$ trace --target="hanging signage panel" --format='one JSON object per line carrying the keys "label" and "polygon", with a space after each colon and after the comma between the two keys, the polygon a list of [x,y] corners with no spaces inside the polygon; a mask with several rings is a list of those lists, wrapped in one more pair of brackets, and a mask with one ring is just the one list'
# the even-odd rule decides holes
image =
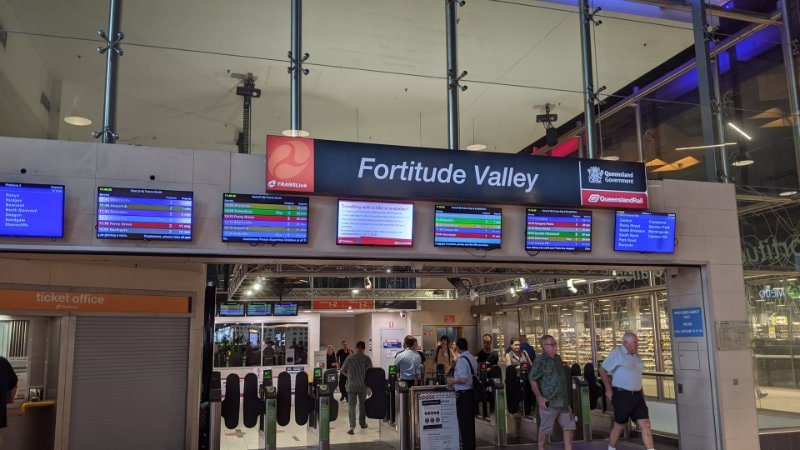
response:
{"label": "hanging signage panel", "polygon": [[76,313],[86,312],[99,313],[190,313],[190,297],[102,293],[94,292],[54,291],[0,290],[0,308],[11,310],[56,311]]}
{"label": "hanging signage panel", "polygon": [[267,141],[267,191],[315,193],[325,195],[433,200],[480,201],[495,203],[513,203],[641,209],[648,207],[646,171],[642,163],[545,157],[498,153],[454,152],[446,150],[268,136]]}
{"label": "hanging signage panel", "polygon": [[312,310],[375,310],[375,300],[322,300],[314,299],[312,302]]}

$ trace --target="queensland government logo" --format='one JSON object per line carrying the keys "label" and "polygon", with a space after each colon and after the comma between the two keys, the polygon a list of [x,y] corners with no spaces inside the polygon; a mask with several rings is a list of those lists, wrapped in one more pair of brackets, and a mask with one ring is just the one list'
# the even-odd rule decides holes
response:
{"label": "queensland government logo", "polygon": [[302,192],[314,192],[314,140],[306,138],[274,136],[267,136],[267,178],[266,182],[267,190]]}
{"label": "queensland government logo", "polygon": [[597,166],[592,166],[587,169],[588,175],[588,181],[591,183],[599,184],[603,182],[603,177],[604,171]]}

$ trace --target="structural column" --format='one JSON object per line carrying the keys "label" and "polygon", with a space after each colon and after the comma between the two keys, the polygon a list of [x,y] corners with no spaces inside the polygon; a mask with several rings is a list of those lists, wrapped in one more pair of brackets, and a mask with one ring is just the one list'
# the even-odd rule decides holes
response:
{"label": "structural column", "polygon": [[795,154],[796,171],[798,179],[798,186],[800,186],[800,100],[798,97],[796,66],[791,30],[792,18],[790,13],[790,9],[788,4],[789,0],[779,0],[782,21],[781,28],[781,36],[782,52],[788,88],[788,100],[791,117],[792,131]]}
{"label": "structural column", "polygon": [[106,57],[105,85],[104,96],[103,130],[92,133],[94,137],[101,137],[103,143],[114,143],[119,137],[116,130],[117,89],[118,71],[118,59],[123,53],[118,43],[124,38],[124,34],[119,30],[122,5],[122,0],[110,0],[108,30],[107,34],[102,30],[97,34],[106,41],[106,47],[98,47],[97,51],[101,54],[105,53]]}
{"label": "structural column", "polygon": [[302,76],[308,74],[308,70],[302,68],[302,64],[308,59],[309,53],[302,53],[302,0],[292,0],[291,5],[291,49],[288,54],[291,64],[289,68],[289,72],[291,76],[290,91],[290,132],[298,135],[302,129],[302,96],[301,92],[302,84]]}
{"label": "structural column", "polygon": [[467,86],[460,86],[460,80],[468,73],[465,71],[459,74],[458,70],[457,53],[458,49],[457,42],[457,8],[465,3],[458,0],[445,0],[446,8],[446,32],[447,54],[447,73],[448,95],[448,145],[450,150],[460,150],[460,128],[459,105],[458,99],[459,91],[467,90]]}

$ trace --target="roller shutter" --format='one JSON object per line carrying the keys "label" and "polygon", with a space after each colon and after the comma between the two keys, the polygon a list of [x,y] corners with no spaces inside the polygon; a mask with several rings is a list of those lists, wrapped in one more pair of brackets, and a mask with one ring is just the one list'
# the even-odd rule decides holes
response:
{"label": "roller shutter", "polygon": [[134,318],[78,317],[75,340],[69,440],[71,450],[98,449],[113,448],[117,450],[173,450],[185,448],[186,391],[189,345],[189,318]]}

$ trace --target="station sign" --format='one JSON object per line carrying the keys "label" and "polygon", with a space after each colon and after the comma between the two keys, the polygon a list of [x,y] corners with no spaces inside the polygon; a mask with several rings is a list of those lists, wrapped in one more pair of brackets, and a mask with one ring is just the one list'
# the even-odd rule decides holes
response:
{"label": "station sign", "polygon": [[316,300],[312,300],[312,310],[375,310],[375,300]]}
{"label": "station sign", "polygon": [[439,201],[443,200],[498,203],[643,210],[648,208],[647,176],[644,164],[636,162],[596,160],[482,152],[453,152],[449,150],[346,142],[294,137],[267,136],[267,168],[266,191],[271,192],[298,192],[325,195],[413,199]]}
{"label": "station sign", "polygon": [[22,290],[0,290],[0,307],[4,310],[50,311],[61,313],[177,313],[190,313],[191,297],[105,293],[97,292]]}

